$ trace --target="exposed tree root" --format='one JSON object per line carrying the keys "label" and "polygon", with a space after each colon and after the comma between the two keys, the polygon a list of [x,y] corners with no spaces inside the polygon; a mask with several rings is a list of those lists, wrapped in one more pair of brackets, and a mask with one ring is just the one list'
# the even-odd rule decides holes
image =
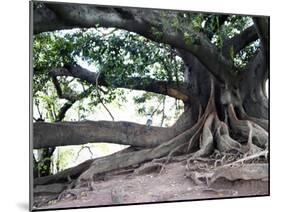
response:
{"label": "exposed tree root", "polygon": [[248,140],[249,131],[250,131],[248,122],[251,122],[252,126],[252,134],[253,144],[257,145],[258,147],[263,148],[267,147],[268,143],[268,132],[258,125],[248,120],[239,120],[236,115],[232,104],[230,104],[228,108],[228,112],[230,121],[230,125],[231,129],[235,135],[236,136],[238,136],[241,140],[241,138],[244,139],[244,142]]}
{"label": "exposed tree root", "polygon": [[231,163],[225,165],[224,167],[228,167],[235,166],[237,164],[243,164],[247,161],[249,161],[260,158],[260,157],[264,157],[265,160],[267,160],[268,156],[268,150],[264,150],[264,151],[259,152],[255,154],[245,157],[242,158]]}
{"label": "exposed tree root", "polygon": [[[198,185],[205,184],[209,186],[214,183],[217,179],[221,178],[225,178],[228,180],[233,181],[241,179],[242,180],[268,180],[268,164],[266,163],[268,151],[267,150],[236,160],[235,158],[231,163],[224,163],[228,161],[225,154],[221,159],[215,158],[217,159],[207,158],[204,159],[200,158],[196,159],[188,160],[187,166],[187,171],[185,176],[190,178]],[[217,165],[217,161],[220,161],[220,166]],[[259,163],[253,163],[260,159]],[[263,157],[263,159],[260,158]]]}
{"label": "exposed tree root", "polygon": [[264,130],[268,131],[268,120],[264,119],[257,118],[247,115],[247,114],[242,106],[240,107],[239,108],[239,115],[241,119],[245,120],[249,120],[257,124],[263,128]]}
{"label": "exposed tree root", "polygon": [[152,162],[161,163],[166,163],[177,162],[181,162],[186,161],[186,157],[188,157],[184,154],[180,154],[182,155],[177,155],[176,157],[176,155],[172,157],[171,156],[169,160],[167,160],[167,157],[157,158],[158,159],[153,159]]}
{"label": "exposed tree root", "polygon": [[214,145],[212,131],[212,125],[215,115],[215,113],[211,113],[206,120],[203,130],[201,139],[200,140],[200,147],[199,151],[196,152],[193,157],[198,157],[210,155],[214,148]]}
{"label": "exposed tree root", "polygon": [[69,177],[75,179],[73,178],[77,178],[81,173],[82,172],[88,169],[94,160],[88,160],[76,166],[65,170],[54,175],[47,176],[45,177],[41,177],[34,179],[34,185],[43,185],[47,184],[63,182],[67,182],[69,178]]}
{"label": "exposed tree root", "polygon": [[239,143],[235,140],[230,137],[228,127],[225,123],[218,120],[218,117],[216,120],[218,126],[216,131],[215,136],[217,147],[217,149],[221,152],[226,152],[234,150],[239,152],[242,151],[241,148],[241,144]]}
{"label": "exposed tree root", "polygon": [[[35,185],[33,186],[39,185],[43,185],[47,184],[58,183],[62,182],[63,183],[71,181],[68,179],[75,179],[82,173],[87,170],[96,159],[89,159],[91,160],[87,160],[80,164],[74,167],[69,168],[60,172],[56,174],[44,177],[35,178],[33,184]],[[132,152],[136,151],[136,148],[134,147],[129,147],[127,148],[122,150],[111,155],[110,157],[115,156],[113,155],[118,155],[130,152]]]}
{"label": "exposed tree root", "polygon": [[134,171],[135,176],[136,175],[140,175],[156,172],[161,172],[163,167],[164,167],[164,164],[163,163],[151,162],[150,163],[146,163]]}
{"label": "exposed tree root", "polygon": [[252,123],[248,121],[247,124],[248,124],[249,132],[248,140],[247,145],[247,151],[246,156],[248,155],[252,155],[258,153],[262,151],[262,149],[254,144],[253,143],[253,138],[252,134],[253,132],[253,128]]}

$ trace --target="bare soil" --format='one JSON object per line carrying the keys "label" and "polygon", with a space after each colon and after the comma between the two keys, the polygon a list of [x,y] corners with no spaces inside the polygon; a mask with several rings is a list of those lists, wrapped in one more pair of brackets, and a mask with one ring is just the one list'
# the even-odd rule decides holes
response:
{"label": "bare soil", "polygon": [[136,175],[132,173],[121,174],[112,174],[103,179],[92,183],[92,186],[69,190],[59,197],[59,201],[56,196],[42,194],[35,196],[35,201],[39,202],[45,199],[51,199],[48,203],[40,206],[40,209],[62,208],[88,206],[98,206],[120,204],[142,203],[170,201],[203,199],[214,198],[237,197],[239,196],[268,195],[268,181],[254,180],[237,180],[232,182],[222,178],[218,179],[211,187],[204,185],[197,186],[190,178],[185,177],[185,166],[180,162],[176,162],[165,165],[167,166],[161,174],[154,172],[141,175]]}

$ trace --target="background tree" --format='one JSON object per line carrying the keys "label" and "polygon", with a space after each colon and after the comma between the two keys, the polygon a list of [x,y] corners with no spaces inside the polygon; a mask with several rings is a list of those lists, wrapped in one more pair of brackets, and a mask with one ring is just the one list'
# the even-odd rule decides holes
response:
{"label": "background tree", "polygon": [[[256,17],[232,15],[216,15],[175,11],[129,8],[105,7],[90,5],[43,3],[36,3],[34,7],[34,97],[47,88],[47,83],[52,82],[59,98],[67,100],[60,110],[65,112],[77,101],[87,97],[91,100],[83,108],[94,107],[98,104],[110,102],[123,94],[117,93],[117,88],[125,88],[150,92],[161,95],[162,101],[167,95],[183,102],[184,111],[172,127],[149,127],[135,123],[110,121],[93,121],[61,122],[62,118],[56,123],[38,122],[34,123],[34,149],[51,148],[58,146],[83,144],[94,142],[105,142],[130,145],[130,148],[106,157],[86,162],[81,165],[52,176],[35,179],[35,185],[45,184],[59,180],[67,180],[67,175],[77,179],[77,184],[91,180],[98,174],[131,166],[166,156],[166,162],[176,153],[185,154],[193,158],[207,156],[218,150],[221,154],[229,153],[245,157],[249,155],[266,155],[268,146],[268,101],[265,90],[269,72],[269,36],[268,32],[269,22],[268,17]],[[93,65],[95,70],[88,70],[79,65],[80,58]],[[134,99],[139,103],[144,102],[149,95]],[[76,28],[70,32],[60,30]]]}

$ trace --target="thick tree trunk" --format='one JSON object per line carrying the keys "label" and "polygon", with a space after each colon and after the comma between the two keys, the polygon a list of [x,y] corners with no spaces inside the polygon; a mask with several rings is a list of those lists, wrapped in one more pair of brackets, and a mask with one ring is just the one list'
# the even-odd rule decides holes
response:
{"label": "thick tree trunk", "polygon": [[268,99],[265,92],[265,84],[268,77],[268,65],[261,51],[259,51],[252,59],[244,73],[241,74],[241,81],[239,87],[240,94],[243,108],[244,108],[246,113],[250,116],[263,119],[268,119],[269,115],[268,110],[269,102],[268,104]]}

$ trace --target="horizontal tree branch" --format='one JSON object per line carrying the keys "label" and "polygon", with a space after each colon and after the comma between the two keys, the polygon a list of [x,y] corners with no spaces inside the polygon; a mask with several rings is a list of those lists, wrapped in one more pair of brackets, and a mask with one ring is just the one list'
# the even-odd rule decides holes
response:
{"label": "horizontal tree branch", "polygon": [[170,139],[175,136],[176,132],[171,128],[156,127],[148,126],[130,122],[95,121],[84,121],[80,122],[60,122],[54,123],[38,122],[34,123],[34,131],[33,144],[34,149],[59,146],[72,145],[79,145],[81,144],[103,142],[112,143],[142,147],[154,147]]}
{"label": "horizontal tree branch", "polygon": [[[145,77],[132,77],[125,80],[127,81],[121,80],[112,80],[112,82],[107,82],[104,76],[101,71],[100,77],[98,79],[98,84],[102,86],[108,86],[118,88],[126,88],[136,90],[142,90],[170,96],[181,100],[186,101],[190,98],[192,98],[192,90],[187,91],[187,86],[183,83],[179,84],[174,82],[160,81]],[[68,65],[63,68],[57,68],[50,70],[50,74],[54,77],[61,76],[71,76],[85,81],[91,84],[96,84],[97,74],[86,69],[76,64],[74,65]],[[190,91],[190,94],[186,94]]]}
{"label": "horizontal tree branch", "polygon": [[70,25],[67,25],[51,10],[42,3],[39,8],[38,6],[34,11],[33,18],[34,16],[33,23],[33,29],[35,34],[42,32],[52,31],[60,29],[70,29],[74,27]]}

